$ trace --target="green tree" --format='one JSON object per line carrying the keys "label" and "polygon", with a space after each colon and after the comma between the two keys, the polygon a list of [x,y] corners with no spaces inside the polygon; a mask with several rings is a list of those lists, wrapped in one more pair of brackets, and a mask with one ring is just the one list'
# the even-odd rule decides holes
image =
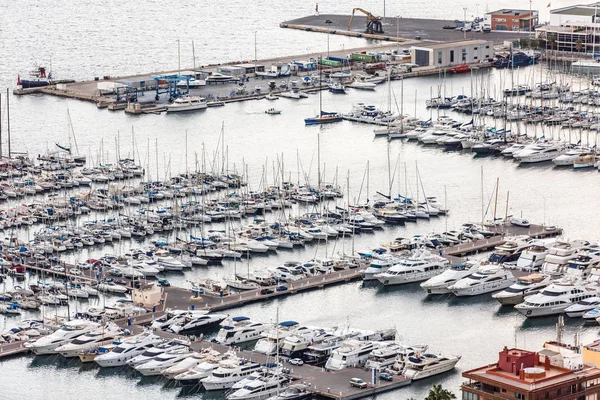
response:
{"label": "green tree", "polygon": [[550,49],[553,50],[554,50],[554,46],[556,41],[556,36],[552,33],[548,35],[546,40],[549,45]]}
{"label": "green tree", "polygon": [[530,48],[535,49],[537,49],[539,46],[539,40],[535,38],[530,40]]}
{"label": "green tree", "polygon": [[524,37],[520,39],[520,46],[521,48],[526,49],[531,47],[531,41],[529,38],[525,37]]}
{"label": "green tree", "polygon": [[449,390],[443,389],[441,385],[434,385],[430,390],[427,397],[426,396],[425,400],[449,400],[456,399],[456,396],[451,392]]}
{"label": "green tree", "polygon": [[581,52],[583,43],[581,40],[577,40],[576,42],[576,46],[575,47],[578,52]]}

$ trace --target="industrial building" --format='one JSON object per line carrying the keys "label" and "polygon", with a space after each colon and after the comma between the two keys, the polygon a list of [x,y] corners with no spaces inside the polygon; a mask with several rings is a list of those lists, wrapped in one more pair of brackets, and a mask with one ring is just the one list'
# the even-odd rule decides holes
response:
{"label": "industrial building", "polygon": [[410,51],[411,55],[411,63],[422,67],[429,66],[439,68],[444,68],[459,65],[465,62],[469,64],[491,61],[494,54],[493,42],[486,40],[467,40],[463,41],[430,44],[411,47]]}
{"label": "industrial building", "polygon": [[524,10],[503,9],[484,14],[484,25],[490,26],[492,31],[533,31],[539,22],[539,12],[536,10]]}

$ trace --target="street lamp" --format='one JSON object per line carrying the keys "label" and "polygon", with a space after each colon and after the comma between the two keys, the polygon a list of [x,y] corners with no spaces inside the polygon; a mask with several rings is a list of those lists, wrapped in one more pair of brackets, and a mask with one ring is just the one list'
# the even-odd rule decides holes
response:
{"label": "street lamp", "polygon": [[328,27],[327,36],[327,59],[329,59],[330,51],[330,46],[329,42],[330,38],[330,24],[333,22],[330,20],[326,20],[325,23],[326,23]]}
{"label": "street lamp", "polygon": [[463,39],[466,40],[466,13],[467,9],[465,6],[463,9],[464,13],[463,28]]}

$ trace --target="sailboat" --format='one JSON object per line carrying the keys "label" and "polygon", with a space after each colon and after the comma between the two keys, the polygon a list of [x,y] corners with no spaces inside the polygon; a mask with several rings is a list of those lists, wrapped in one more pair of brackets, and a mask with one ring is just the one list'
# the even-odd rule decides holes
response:
{"label": "sailboat", "polygon": [[[332,123],[342,121],[342,116],[337,112],[327,112],[323,111],[322,106],[322,90],[319,90],[319,106],[320,111],[318,115],[312,118],[305,118],[305,125],[314,125],[319,124]],[[319,62],[320,77],[319,82],[320,86],[322,81],[321,76],[321,72],[322,70],[321,65]]]}

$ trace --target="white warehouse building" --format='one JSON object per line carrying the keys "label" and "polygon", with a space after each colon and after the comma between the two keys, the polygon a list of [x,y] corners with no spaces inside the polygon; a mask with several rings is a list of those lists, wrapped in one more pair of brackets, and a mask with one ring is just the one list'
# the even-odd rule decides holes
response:
{"label": "white warehouse building", "polygon": [[411,63],[424,67],[429,66],[439,68],[444,68],[459,65],[463,63],[471,64],[489,61],[493,60],[494,51],[493,42],[486,40],[467,40],[463,41],[429,44],[411,47],[410,51],[411,55]]}

